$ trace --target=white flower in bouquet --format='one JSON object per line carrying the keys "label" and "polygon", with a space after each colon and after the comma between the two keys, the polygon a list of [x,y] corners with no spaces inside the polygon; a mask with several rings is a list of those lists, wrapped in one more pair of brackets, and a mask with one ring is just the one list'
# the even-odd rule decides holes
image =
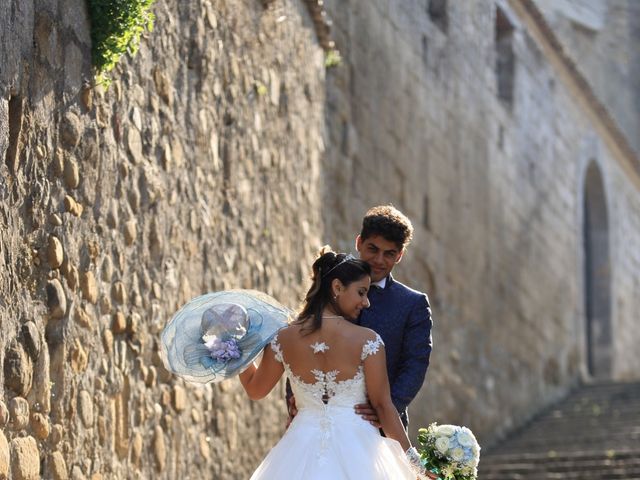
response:
{"label": "white flower in bouquet", "polygon": [[418,442],[420,446],[420,453],[423,464],[429,470],[439,475],[439,478],[446,480],[477,480],[477,470],[480,448],[474,435],[469,428],[452,425],[438,425],[434,423],[427,428],[419,430]]}
{"label": "white flower in bouquet", "polygon": [[436,433],[438,436],[442,436],[451,437],[455,432],[455,427],[452,425],[440,425],[436,427]]}
{"label": "white flower in bouquet", "polygon": [[438,451],[444,455],[446,455],[449,449],[449,439],[450,438],[442,436],[444,437],[438,437],[435,441],[435,445]]}
{"label": "white flower in bouquet", "polygon": [[463,449],[459,447],[457,447],[451,450],[451,458],[457,462],[460,462],[465,457],[465,453]]}

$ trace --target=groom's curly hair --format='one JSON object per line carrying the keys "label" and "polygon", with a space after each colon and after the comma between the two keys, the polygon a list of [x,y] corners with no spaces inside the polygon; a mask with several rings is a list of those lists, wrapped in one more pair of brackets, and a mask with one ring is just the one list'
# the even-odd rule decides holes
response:
{"label": "groom's curly hair", "polygon": [[413,227],[411,222],[407,216],[391,205],[383,205],[371,208],[365,214],[360,235],[361,239],[364,240],[374,235],[379,235],[389,241],[396,243],[401,250],[407,247],[412,239],[413,235]]}

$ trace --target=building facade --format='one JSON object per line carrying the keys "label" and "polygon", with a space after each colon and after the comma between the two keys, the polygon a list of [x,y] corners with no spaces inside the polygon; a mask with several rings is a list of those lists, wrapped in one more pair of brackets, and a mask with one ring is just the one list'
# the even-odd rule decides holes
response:
{"label": "building facade", "polygon": [[[638,9],[634,2],[428,1],[359,3],[335,1],[326,2],[344,66],[330,71],[327,78],[327,123],[330,140],[324,173],[325,236],[345,249],[350,249],[362,215],[370,205],[391,202],[411,216],[417,231],[412,245],[396,271],[399,279],[430,294],[434,315],[434,350],[426,384],[411,409],[413,429],[434,421],[470,425],[488,444],[585,379],[638,379],[640,356],[633,347],[640,337],[637,315],[640,287],[640,165],[637,146],[638,96]],[[581,23],[597,23],[597,29],[585,33]]]}

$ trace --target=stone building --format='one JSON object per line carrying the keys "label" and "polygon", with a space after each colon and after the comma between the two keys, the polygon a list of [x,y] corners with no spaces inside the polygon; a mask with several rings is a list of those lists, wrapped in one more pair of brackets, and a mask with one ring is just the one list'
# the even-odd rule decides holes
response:
{"label": "stone building", "polygon": [[330,141],[324,170],[325,238],[348,249],[363,213],[369,205],[391,201],[413,218],[417,233],[409,251],[397,269],[397,277],[430,294],[434,313],[434,350],[426,384],[411,410],[413,428],[434,421],[467,424],[488,444],[584,379],[638,379],[640,368],[638,309],[640,305],[640,74],[640,11],[637,1],[578,1],[484,0],[469,2],[435,0],[348,2],[333,0],[325,2],[334,25],[332,35],[343,56],[344,68],[332,69],[327,77],[327,124]]}
{"label": "stone building", "polygon": [[[392,202],[414,219],[416,237],[396,276],[431,295],[435,320],[435,347],[426,385],[411,409],[413,428],[434,420],[468,424],[487,444],[585,378],[638,378],[640,328],[636,320],[640,304],[640,203],[638,44],[640,15],[633,1],[524,0],[324,2],[333,27],[328,39],[318,2],[311,0],[156,0],[156,29],[145,36],[137,56],[121,60],[108,90],[91,87],[90,38],[85,2],[79,0],[3,1],[0,8],[0,478],[181,478],[245,479],[282,432],[285,415],[281,388],[263,402],[249,402],[236,380],[197,389],[166,374],[158,356],[158,334],[172,313],[189,298],[205,291],[234,287],[258,288],[293,306],[299,301],[314,252],[323,242],[351,251],[363,212],[374,203]],[[324,51],[333,40],[343,61],[326,71]]]}

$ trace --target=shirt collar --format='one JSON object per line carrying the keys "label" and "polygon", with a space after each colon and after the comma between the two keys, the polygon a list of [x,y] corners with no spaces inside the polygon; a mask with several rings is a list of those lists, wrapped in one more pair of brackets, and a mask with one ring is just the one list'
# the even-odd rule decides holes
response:
{"label": "shirt collar", "polygon": [[381,289],[384,289],[386,285],[387,281],[387,277],[385,277],[383,278],[377,282],[372,282],[371,285],[374,286],[375,286]]}

